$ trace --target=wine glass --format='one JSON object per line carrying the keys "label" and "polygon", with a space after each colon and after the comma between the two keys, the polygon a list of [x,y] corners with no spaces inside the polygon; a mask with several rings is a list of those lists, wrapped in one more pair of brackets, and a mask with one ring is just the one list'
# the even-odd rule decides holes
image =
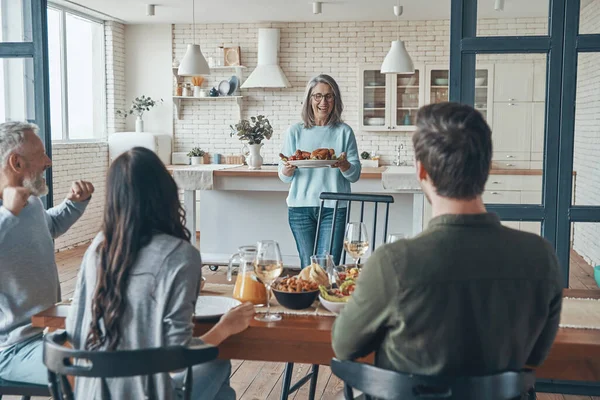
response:
{"label": "wine glass", "polygon": [[358,267],[358,261],[367,251],[369,247],[369,242],[366,225],[361,222],[351,222],[347,224],[344,239],[344,248],[349,255],[355,260],[355,267]]}
{"label": "wine glass", "polygon": [[400,233],[391,233],[387,235],[387,238],[386,243],[392,243],[401,239],[404,239],[406,236],[404,234]]}
{"label": "wine glass", "polygon": [[255,319],[259,321],[268,322],[278,321],[283,318],[278,314],[270,314],[270,308],[271,286],[274,281],[280,276],[283,271],[283,265],[282,258],[279,246],[277,242],[272,240],[266,240],[257,242],[257,253],[254,265],[254,270],[256,275],[265,284],[267,295],[267,312],[263,315],[256,315]]}

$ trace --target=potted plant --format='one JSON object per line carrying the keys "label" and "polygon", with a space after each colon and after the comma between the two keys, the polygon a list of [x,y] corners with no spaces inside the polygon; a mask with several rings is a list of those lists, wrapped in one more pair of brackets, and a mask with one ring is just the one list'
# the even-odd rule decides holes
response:
{"label": "potted plant", "polygon": [[199,147],[195,147],[189,152],[188,152],[187,156],[190,157],[190,163],[191,165],[195,165],[204,164],[204,158],[206,154],[206,152]]}
{"label": "potted plant", "polygon": [[379,165],[379,157],[372,156],[369,152],[365,151],[360,154],[361,160],[361,165],[364,167],[373,167],[377,168]]}
{"label": "potted plant", "polygon": [[154,100],[150,97],[146,97],[144,94],[140,97],[136,97],[132,102],[129,110],[117,110],[116,114],[125,118],[129,115],[136,114],[136,132],[144,132],[144,127],[142,117],[144,112],[148,111],[158,103],[162,103],[163,99],[158,100]]}
{"label": "potted plant", "polygon": [[263,141],[271,138],[273,133],[273,129],[268,119],[261,115],[258,116],[250,118],[250,121],[243,119],[237,124],[235,126],[231,126],[231,136],[237,135],[239,140],[247,142],[243,147],[247,152],[246,161],[250,169],[261,169],[264,160],[260,154],[260,149],[263,145]]}

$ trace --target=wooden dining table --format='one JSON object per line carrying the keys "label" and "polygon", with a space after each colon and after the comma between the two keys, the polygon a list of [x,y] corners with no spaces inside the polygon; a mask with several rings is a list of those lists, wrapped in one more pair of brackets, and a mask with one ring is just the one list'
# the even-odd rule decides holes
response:
{"label": "wooden dining table", "polygon": [[[331,332],[335,318],[326,316],[312,316],[284,315],[282,321],[266,323],[253,320],[248,329],[227,339],[219,347],[219,358],[275,362],[287,362],[328,365],[334,354],[331,343]],[[546,390],[558,393],[569,393],[569,387],[575,387],[575,393],[599,395],[600,383],[600,330],[586,329],[560,328],[547,359],[536,371],[536,378],[544,380]],[[64,328],[69,305],[56,305],[34,316],[31,321],[35,327],[57,329]],[[600,299],[600,291],[565,289],[564,297],[595,298]],[[194,321],[194,336],[200,336],[214,326],[216,321]],[[365,360],[373,361],[373,354]],[[585,388],[591,388],[585,393]]]}

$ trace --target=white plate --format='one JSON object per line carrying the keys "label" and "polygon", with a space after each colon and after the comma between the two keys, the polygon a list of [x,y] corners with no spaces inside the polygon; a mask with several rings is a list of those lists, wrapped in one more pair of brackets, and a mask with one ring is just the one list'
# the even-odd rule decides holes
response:
{"label": "white plate", "polygon": [[329,167],[337,162],[337,160],[295,160],[291,161],[287,161],[290,162],[288,163],[295,166],[299,168],[318,168]]}
{"label": "white plate", "polygon": [[198,319],[203,319],[216,318],[222,316],[232,308],[241,304],[241,302],[232,298],[220,296],[199,296],[196,304],[194,317]]}
{"label": "white plate", "polygon": [[218,90],[221,96],[225,96],[228,95],[230,89],[230,85],[229,81],[224,80],[219,83]]}

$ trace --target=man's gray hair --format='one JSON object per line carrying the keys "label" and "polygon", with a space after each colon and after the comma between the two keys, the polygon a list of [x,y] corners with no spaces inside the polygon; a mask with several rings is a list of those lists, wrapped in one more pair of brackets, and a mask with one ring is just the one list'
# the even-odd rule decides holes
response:
{"label": "man's gray hair", "polygon": [[314,112],[312,106],[312,92],[315,86],[320,83],[327,84],[332,90],[334,97],[334,106],[326,125],[335,125],[343,122],[341,116],[344,108],[339,87],[336,81],[330,76],[325,74],[321,74],[312,78],[307,85],[301,116],[304,124],[304,128],[312,128],[315,124]]}
{"label": "man's gray hair", "polygon": [[25,142],[25,131],[31,131],[36,135],[39,129],[37,125],[30,123],[15,121],[0,123],[0,167],[5,167],[9,157],[14,151],[18,151]]}

